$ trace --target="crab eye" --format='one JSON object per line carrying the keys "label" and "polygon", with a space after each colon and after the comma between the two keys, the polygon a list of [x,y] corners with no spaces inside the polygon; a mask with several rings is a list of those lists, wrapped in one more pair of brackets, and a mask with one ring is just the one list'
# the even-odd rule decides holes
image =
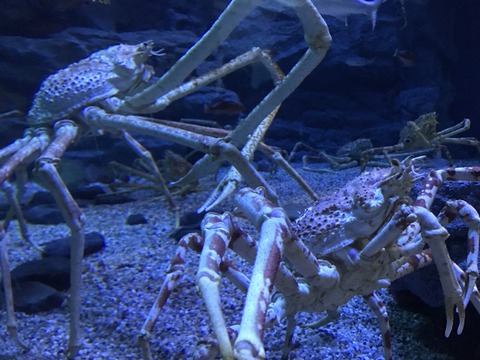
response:
{"label": "crab eye", "polygon": [[411,138],[405,138],[404,140],[404,144],[410,144],[412,142]]}

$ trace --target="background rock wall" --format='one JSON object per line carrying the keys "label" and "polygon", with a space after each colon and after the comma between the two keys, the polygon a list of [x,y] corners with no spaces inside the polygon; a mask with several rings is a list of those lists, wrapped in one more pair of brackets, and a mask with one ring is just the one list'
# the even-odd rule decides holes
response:
{"label": "background rock wall", "polygon": [[[333,45],[326,58],[293,95],[284,102],[278,117],[268,135],[268,142],[290,150],[294,143],[301,140],[317,148],[333,151],[346,142],[362,137],[371,138],[375,146],[397,143],[399,131],[408,120],[413,120],[423,113],[437,111],[442,129],[467,117],[472,119],[473,126],[470,135],[480,134],[479,76],[480,52],[475,34],[480,34],[480,2],[472,0],[406,0],[406,25],[399,1],[390,0],[381,6],[375,31],[371,30],[370,20],[364,16],[349,16],[347,27],[344,20],[326,16],[333,38]],[[27,112],[34,94],[45,77],[93,52],[117,43],[136,43],[150,38],[165,49],[166,56],[153,60],[157,74],[162,74],[203,34],[225,6],[226,1],[141,1],[111,0],[110,6],[95,2],[74,0],[58,2],[51,0],[21,1],[5,0],[0,8],[0,112],[17,109]],[[266,1],[246,18],[229,38],[193,75],[198,75],[223,63],[255,46],[270,50],[284,71],[288,71],[305,51],[302,28],[292,11],[273,1]],[[174,104],[159,116],[163,118],[209,118],[226,125],[234,125],[243,114],[219,115],[205,112],[205,107],[236,94],[248,113],[271,88],[267,73],[257,65],[241,70],[189,97]],[[2,124],[0,139],[1,146],[21,134],[25,124],[7,121]],[[457,156],[476,156],[474,149],[458,148]]]}

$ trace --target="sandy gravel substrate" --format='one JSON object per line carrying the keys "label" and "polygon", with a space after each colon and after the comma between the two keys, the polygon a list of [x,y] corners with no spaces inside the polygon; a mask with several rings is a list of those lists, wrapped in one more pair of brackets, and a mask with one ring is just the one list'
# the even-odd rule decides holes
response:
{"label": "sandy gravel substrate", "polygon": [[[168,210],[164,200],[146,193],[135,202],[111,206],[90,206],[83,209],[87,220],[86,231],[97,231],[103,234],[106,240],[105,250],[86,258],[83,265],[83,299],[82,318],[84,345],[78,359],[141,359],[141,354],[137,344],[137,336],[164,278],[165,272],[176,246],[175,241],[168,236],[172,229],[172,215]],[[383,349],[376,318],[361,299],[355,299],[342,307],[339,320],[318,330],[297,328],[292,359],[383,359]],[[191,252],[188,257],[185,277],[165,307],[153,333],[151,347],[156,359],[191,359],[196,344],[210,333],[209,321],[194,283],[194,276],[199,256]],[[49,359],[63,359],[67,340],[68,316],[66,303],[62,307],[52,312],[33,315],[17,314],[20,334],[31,347],[30,352],[22,354],[7,335],[5,311],[0,312],[0,360]],[[446,355],[436,353],[434,348],[428,348],[417,339],[424,317],[399,309],[384,290],[381,295],[388,307],[393,331],[393,349],[396,359],[453,359]],[[308,205],[311,200],[280,170],[274,175],[264,174],[268,182],[277,189],[283,203],[293,202]],[[356,168],[329,175],[300,171],[319,193],[324,193],[341,186],[359,172]],[[26,260],[38,258],[38,253],[18,238],[17,226],[13,224],[8,232],[9,253],[12,267]],[[224,310],[229,324],[238,323],[244,295],[225,280],[222,289]],[[267,330],[265,338],[268,359],[280,359],[285,324]],[[68,234],[66,226],[37,226],[30,226],[32,237],[40,244]],[[206,198],[213,187],[204,184],[204,191],[176,199],[184,212],[195,210]],[[141,213],[149,220],[147,225],[126,226],[127,215]],[[308,315],[302,321],[312,321],[322,315]],[[223,209],[230,209],[232,204],[225,204]],[[239,259],[231,258],[239,264]]]}

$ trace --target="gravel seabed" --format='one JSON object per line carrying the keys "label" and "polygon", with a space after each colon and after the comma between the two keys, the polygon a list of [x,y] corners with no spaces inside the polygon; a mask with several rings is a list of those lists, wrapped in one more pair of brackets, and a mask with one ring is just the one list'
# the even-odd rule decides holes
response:
{"label": "gravel seabed", "polygon": [[[175,241],[168,236],[173,226],[173,217],[164,200],[151,194],[138,195],[138,201],[112,206],[89,206],[83,209],[86,217],[86,231],[97,231],[105,235],[106,249],[85,259],[83,265],[83,304],[81,317],[84,341],[78,359],[141,359],[141,353],[137,344],[137,335],[163,281],[167,267],[176,247]],[[342,307],[339,320],[318,330],[297,328],[294,339],[294,349],[289,359],[383,359],[383,349],[376,318],[362,299],[355,298]],[[212,332],[206,312],[195,286],[195,272],[198,265],[198,255],[190,251],[187,259],[186,274],[164,308],[154,329],[150,343],[155,359],[191,359],[197,342],[206,338]],[[24,354],[17,348],[6,332],[6,318],[4,310],[0,312],[0,359],[64,359],[68,329],[68,317],[67,303],[55,311],[30,315],[16,313],[21,336],[32,349]],[[393,335],[393,352],[396,359],[454,359],[448,355],[437,353],[417,340],[424,316],[401,310],[385,290],[379,293],[388,307]],[[284,204],[291,202],[307,205],[312,202],[282,170],[274,174],[262,174],[277,191]],[[358,174],[358,168],[341,171],[334,175],[299,171],[318,193],[327,193],[339,187]],[[225,280],[222,286],[224,310],[228,324],[239,323],[244,295]],[[8,231],[9,256],[12,268],[24,261],[38,258],[38,254],[19,238],[16,223]],[[265,336],[268,359],[280,359],[285,324],[267,329]],[[66,225],[51,226],[31,225],[30,230],[33,239],[40,244],[68,234]],[[205,200],[212,188],[206,181],[202,191],[175,198],[183,212],[193,211]],[[141,213],[147,218],[149,224],[132,226],[126,225],[127,215]],[[302,322],[309,322],[322,315],[303,315]],[[232,209],[232,203],[225,203],[221,210]]]}

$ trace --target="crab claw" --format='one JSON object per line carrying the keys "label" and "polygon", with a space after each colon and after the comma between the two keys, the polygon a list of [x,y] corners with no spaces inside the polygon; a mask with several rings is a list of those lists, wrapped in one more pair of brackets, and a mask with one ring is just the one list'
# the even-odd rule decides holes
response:
{"label": "crab claw", "polygon": [[459,324],[457,330],[457,334],[460,335],[463,331],[465,320],[465,309],[463,305],[463,301],[461,296],[456,296],[459,294],[455,294],[450,296],[446,296],[444,300],[445,301],[446,321],[445,337],[449,337],[451,333],[453,327],[455,307],[456,307],[459,319]]}
{"label": "crab claw", "polygon": [[210,210],[220,203],[235,191],[237,185],[241,180],[241,176],[239,172],[233,167],[231,167],[228,172],[219,183],[209,197],[204,203],[197,211],[199,213],[205,212]]}
{"label": "crab claw", "polygon": [[442,226],[437,218],[428,210],[422,207],[415,206],[414,211],[418,218],[421,228],[422,236],[428,244],[438,271],[444,295],[445,308],[446,314],[446,323],[445,336],[448,337],[452,331],[455,306],[457,309],[459,320],[457,334],[460,334],[463,330],[465,318],[465,308],[463,302],[463,291],[458,281],[455,276],[453,269],[453,263],[448,253],[445,242],[449,235],[448,231]]}

